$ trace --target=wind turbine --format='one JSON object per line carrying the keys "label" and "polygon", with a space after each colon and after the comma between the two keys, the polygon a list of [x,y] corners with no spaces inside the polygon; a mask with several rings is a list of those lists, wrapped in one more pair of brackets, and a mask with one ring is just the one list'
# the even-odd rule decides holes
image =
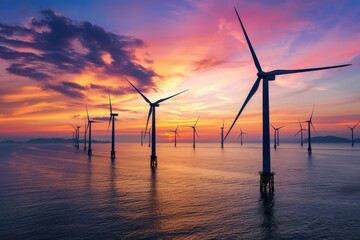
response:
{"label": "wind turbine", "polygon": [[88,111],[87,106],[86,107],[87,116],[88,122],[88,127],[87,125],[89,133],[89,134],[88,155],[91,156],[92,154],[92,149],[91,145],[92,141],[92,123],[94,123],[97,121],[91,120],[90,119]]}
{"label": "wind turbine", "polygon": [[115,117],[119,116],[118,115],[117,113],[113,113],[112,111],[112,107],[110,93],[109,91],[109,99],[110,115],[108,127],[108,131],[111,123],[112,123],[112,135],[111,152],[111,158],[112,160],[115,159]]}
{"label": "wind turbine", "polygon": [[310,118],[308,119],[310,120],[304,121],[308,123],[308,152],[310,153],[312,152],[311,141],[311,126],[317,135],[318,135],[318,134],[312,123],[312,119],[314,110],[314,105],[312,111]]}
{"label": "wind turbine", "polygon": [[198,134],[196,130],[196,126],[199,119],[199,115],[194,125],[192,126],[186,126],[192,128],[193,130],[193,147],[195,150],[196,143],[195,138],[195,134],[197,137],[197,139],[198,137],[199,139]]}
{"label": "wind turbine", "polygon": [[221,129],[220,127],[221,131],[221,148],[224,148],[224,119],[223,122]]}
{"label": "wind turbine", "polygon": [[300,121],[299,120],[300,129],[295,135],[295,136],[299,134],[300,132],[301,140],[301,146],[303,146],[303,131],[308,130],[303,128],[302,129],[302,125]]}
{"label": "wind turbine", "polygon": [[150,160],[150,164],[153,168],[157,165],[156,146],[156,120],[155,109],[160,106],[159,104],[186,91],[188,90],[186,90],[170,96],[166,98],[160,99],[157,101],[153,103],[141,93],[141,91],[136,88],[130,81],[126,79],[131,85],[143,98],[150,106],[149,112],[148,114],[146,126],[145,131],[146,132],[148,124],[151,114],[152,114],[152,145]]}
{"label": "wind turbine", "polygon": [[360,122],[359,120],[358,124],[357,122],[355,126],[351,128],[350,126],[346,126],[351,130],[352,140],[352,147],[354,147],[354,130]]}
{"label": "wind turbine", "polygon": [[74,128],[75,132],[75,148],[79,149],[79,132],[80,126],[77,125],[76,128],[73,124],[72,127]]}
{"label": "wind turbine", "polygon": [[240,137],[240,142],[242,146],[243,144],[243,135],[248,133],[243,132],[241,128],[240,129],[240,134],[237,136]]}
{"label": "wind turbine", "polygon": [[243,110],[249,101],[257,90],[262,79],[263,87],[262,85],[263,107],[262,105],[263,114],[263,170],[260,174],[260,190],[266,190],[268,186],[270,191],[274,191],[274,174],[271,170],[270,159],[270,129],[269,123],[270,119],[269,112],[269,81],[274,81],[277,75],[281,75],[304,72],[313,71],[323,70],[328,69],[349,66],[350,64],[334,66],[315,68],[302,69],[292,70],[275,70],[268,72],[264,72],[261,67],[258,59],[243,25],[236,8],[234,8],[238,19],[244,34],[253,59],[255,65],[258,72],[257,75],[257,79],[254,84],[249,93],[229,130],[225,137],[226,138],[230,132]]}
{"label": "wind turbine", "polygon": [[274,148],[276,149],[278,145],[279,147],[279,133],[280,129],[284,127],[285,126],[282,126],[278,128],[275,128],[271,123],[271,125],[274,130]]}
{"label": "wind turbine", "polygon": [[178,127],[179,127],[178,125],[174,131],[170,131],[174,133],[174,145],[176,148],[177,144],[177,136],[179,136],[178,131]]}
{"label": "wind turbine", "polygon": [[75,132],[71,131],[73,136],[72,138],[73,142],[73,146],[75,146]]}
{"label": "wind turbine", "polygon": [[84,152],[86,152],[87,146],[86,148],[87,141],[86,143],[87,129],[88,131],[87,126],[86,117],[85,119],[85,123],[84,138]]}

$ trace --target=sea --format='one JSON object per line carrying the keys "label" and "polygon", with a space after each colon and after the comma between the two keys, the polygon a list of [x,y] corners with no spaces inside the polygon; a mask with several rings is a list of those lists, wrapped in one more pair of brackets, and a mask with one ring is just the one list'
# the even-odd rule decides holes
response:
{"label": "sea", "polygon": [[178,143],[177,148],[171,143],[159,143],[157,147],[158,167],[150,168],[150,147],[137,143],[116,143],[116,160],[110,160],[110,144],[93,144],[93,156],[89,157],[83,150],[83,144],[78,151],[72,144],[0,144],[0,239],[222,239],[360,239],[360,147],[347,144],[314,144],[312,155],[308,154],[306,146],[302,147],[298,144],[281,144],[276,150],[271,148],[271,159],[272,169],[275,173],[275,190],[273,194],[259,192],[259,172],[262,168],[262,144],[248,143],[242,145],[235,143],[225,144],[224,149],[214,143],[199,143],[194,150],[191,143]]}

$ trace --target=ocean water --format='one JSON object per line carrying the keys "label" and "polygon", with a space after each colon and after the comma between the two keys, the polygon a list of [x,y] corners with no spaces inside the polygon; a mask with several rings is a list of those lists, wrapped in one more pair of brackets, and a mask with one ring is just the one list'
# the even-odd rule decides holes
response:
{"label": "ocean water", "polygon": [[360,147],[351,148],[348,144],[314,144],[312,154],[308,155],[306,148],[295,144],[282,144],[277,150],[271,149],[272,168],[275,172],[275,192],[272,196],[259,194],[259,173],[261,166],[261,144],[226,144],[224,149],[219,148],[219,144],[201,144],[194,150],[189,143],[180,143],[176,148],[170,143],[158,144],[158,167],[152,171],[149,162],[150,148],[134,143],[117,143],[117,159],[112,163],[109,158],[110,144],[93,144],[93,155],[90,159],[82,150],[76,150],[72,145],[60,144],[0,144],[0,239],[360,239]]}

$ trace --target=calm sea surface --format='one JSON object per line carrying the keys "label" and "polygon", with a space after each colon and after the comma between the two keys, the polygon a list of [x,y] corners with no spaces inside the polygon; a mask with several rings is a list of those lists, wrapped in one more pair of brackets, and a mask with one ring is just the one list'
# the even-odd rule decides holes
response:
{"label": "calm sea surface", "polygon": [[112,163],[109,158],[110,144],[94,144],[93,149],[94,156],[90,158],[80,150],[75,150],[72,145],[52,144],[0,144],[0,239],[205,239],[360,239],[360,147],[352,148],[347,144],[315,144],[312,156],[307,155],[306,148],[293,144],[283,144],[276,151],[272,149],[272,169],[276,172],[274,197],[261,196],[259,189],[259,177],[258,173],[262,166],[260,144],[226,144],[224,149],[219,148],[219,144],[199,144],[195,150],[191,148],[191,143],[180,143],[176,149],[170,144],[158,144],[158,167],[152,171],[149,165],[150,148],[139,144],[125,143],[117,143],[117,159]]}

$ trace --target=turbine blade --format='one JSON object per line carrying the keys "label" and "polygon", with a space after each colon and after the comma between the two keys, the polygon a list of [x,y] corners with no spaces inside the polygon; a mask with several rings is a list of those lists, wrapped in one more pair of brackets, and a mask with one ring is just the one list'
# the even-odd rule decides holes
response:
{"label": "turbine blade", "polygon": [[311,115],[310,120],[311,121],[312,120],[314,109],[314,104],[313,107]]}
{"label": "turbine blade", "polygon": [[177,133],[179,132],[176,132],[176,135],[180,137],[181,136]]}
{"label": "turbine blade", "polygon": [[198,134],[195,128],[194,130],[196,134],[198,140],[199,138]]}
{"label": "turbine blade", "polygon": [[293,136],[297,136],[302,130],[301,129]]}
{"label": "turbine blade", "polygon": [[223,121],[222,128],[224,128],[224,119]]}
{"label": "turbine blade", "polygon": [[188,89],[183,91],[182,91],[169,97],[161,99],[155,102],[155,105],[157,103],[158,104],[164,101],[176,96],[185,92],[189,90]]}
{"label": "turbine blade", "polygon": [[300,121],[299,120],[300,128],[301,129],[302,129],[302,125]]}
{"label": "turbine blade", "polygon": [[150,105],[150,107],[147,119],[145,131],[146,132],[148,125],[149,119],[152,113],[152,108]]}
{"label": "turbine blade", "polygon": [[259,86],[261,78],[257,78],[257,79],[254,84],[243,104],[240,110],[232,124],[224,138],[224,142],[225,140],[229,134],[236,122],[243,110],[251,98],[256,92]]}
{"label": "turbine blade", "polygon": [[317,135],[318,137],[318,134],[313,124],[312,123],[311,121],[311,125],[313,129]]}
{"label": "turbine blade", "polygon": [[112,114],[112,105],[111,101],[110,92],[109,93],[109,98],[110,110],[110,114]]}
{"label": "turbine blade", "polygon": [[247,34],[242,22],[240,18],[236,8],[234,6],[235,11],[237,15],[237,17],[240,23],[246,39],[248,45],[253,59],[255,65],[258,71],[258,72],[262,72],[262,71],[261,67],[254,50],[250,41]]}
{"label": "turbine blade", "polygon": [[276,130],[276,128],[271,124],[270,124],[273,129]]}
{"label": "turbine blade", "polygon": [[291,70],[274,70],[267,73],[269,75],[280,75],[296,73],[305,72],[316,71],[328,69],[344,67],[352,65],[350,64],[343,64],[345,65],[340,65],[324,67],[314,68],[301,69]]}
{"label": "turbine blade", "polygon": [[151,104],[150,100],[143,95],[140,90],[139,90],[126,78],[125,78],[137,92],[142,96],[144,100],[150,104]]}
{"label": "turbine blade", "polygon": [[86,109],[88,121],[90,121],[88,110],[87,105],[85,105],[86,107]]}
{"label": "turbine blade", "polygon": [[280,127],[277,129],[281,129],[281,128],[285,127],[285,125]]}
{"label": "turbine blade", "polygon": [[355,129],[360,122],[360,121],[358,122],[357,122],[355,126],[352,128]]}
{"label": "turbine blade", "polygon": [[199,119],[199,115],[194,125],[194,128],[197,124]]}
{"label": "turbine blade", "polygon": [[178,124],[175,130],[176,131],[177,131],[179,126]]}
{"label": "turbine blade", "polygon": [[76,131],[77,129],[74,125],[71,125]]}
{"label": "turbine blade", "polygon": [[109,129],[113,116],[110,116],[108,126],[107,131],[109,131]]}

